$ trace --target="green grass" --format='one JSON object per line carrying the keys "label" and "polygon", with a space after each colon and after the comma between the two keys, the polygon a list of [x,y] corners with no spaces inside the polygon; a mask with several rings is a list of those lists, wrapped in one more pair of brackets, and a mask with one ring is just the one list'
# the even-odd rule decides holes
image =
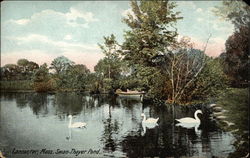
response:
{"label": "green grass", "polygon": [[6,91],[20,91],[25,90],[23,91],[28,90],[33,90],[33,85],[32,81],[28,80],[22,80],[18,81],[0,81],[0,89]]}

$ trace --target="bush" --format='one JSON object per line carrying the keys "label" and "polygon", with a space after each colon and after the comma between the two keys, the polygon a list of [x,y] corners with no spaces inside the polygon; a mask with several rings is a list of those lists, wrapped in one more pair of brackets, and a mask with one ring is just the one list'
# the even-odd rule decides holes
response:
{"label": "bush", "polygon": [[51,91],[55,90],[55,81],[54,80],[50,80],[46,82],[45,81],[43,82],[34,82],[34,90],[37,92],[44,92]]}

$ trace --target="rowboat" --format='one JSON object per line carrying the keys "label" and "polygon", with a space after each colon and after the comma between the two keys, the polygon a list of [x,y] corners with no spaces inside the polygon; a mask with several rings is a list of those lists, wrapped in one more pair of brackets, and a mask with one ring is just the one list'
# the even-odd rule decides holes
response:
{"label": "rowboat", "polygon": [[142,102],[143,99],[143,95],[146,93],[144,91],[140,92],[139,91],[135,91],[127,90],[127,92],[123,91],[122,92],[119,88],[117,91],[116,89],[115,95],[116,93],[119,97],[131,99],[140,99]]}

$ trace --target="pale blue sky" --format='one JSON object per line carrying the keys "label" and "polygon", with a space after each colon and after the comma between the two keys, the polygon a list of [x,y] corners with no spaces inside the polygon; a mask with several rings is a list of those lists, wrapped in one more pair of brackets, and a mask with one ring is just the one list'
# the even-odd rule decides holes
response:
{"label": "pale blue sky", "polygon": [[[122,19],[130,9],[129,1],[57,1],[6,1],[1,3],[1,65],[8,63],[15,63],[19,59],[23,57],[41,64],[46,61],[49,65],[53,59],[58,56],[63,55],[77,63],[86,64],[92,71],[94,66],[103,55],[97,45],[97,43],[103,43],[103,36],[107,36],[113,33],[119,42],[123,42],[123,32],[129,28],[122,21]],[[176,1],[178,6],[175,10],[180,11],[184,19],[179,21],[176,26],[181,36],[189,36],[194,43],[200,48],[210,33],[212,34],[207,53],[213,56],[220,54],[224,47],[224,42],[233,31],[233,26],[229,22],[221,21],[211,11],[215,5],[221,5],[221,1]]]}

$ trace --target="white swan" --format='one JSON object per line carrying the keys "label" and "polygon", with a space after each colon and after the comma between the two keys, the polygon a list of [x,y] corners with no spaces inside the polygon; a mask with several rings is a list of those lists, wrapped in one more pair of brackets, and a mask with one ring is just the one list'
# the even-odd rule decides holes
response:
{"label": "white swan", "polygon": [[158,126],[157,122],[159,119],[160,118],[154,119],[156,118],[150,118],[146,119],[146,117],[144,113],[142,113],[141,116],[143,117],[142,126],[143,130],[141,134],[144,135],[145,135],[147,127],[148,129],[152,129],[156,127],[157,126]]}
{"label": "white swan", "polygon": [[199,124],[200,122],[200,120],[197,115],[198,113],[202,114],[202,111],[201,110],[197,110],[194,114],[195,119],[190,117],[187,117],[179,119],[174,119],[177,121],[183,124],[183,123],[186,124],[188,123],[193,124]]}
{"label": "white swan", "polygon": [[86,123],[84,122],[76,122],[72,124],[72,115],[70,115],[68,116],[70,120],[69,123],[68,128],[81,128],[86,126]]}
{"label": "white swan", "polygon": [[142,123],[151,124],[157,124],[157,121],[160,119],[158,118],[154,119],[156,118],[150,118],[146,119],[146,117],[144,113],[143,113],[140,115],[144,118],[143,119]]}
{"label": "white swan", "polygon": [[175,125],[178,126],[183,127],[187,129],[191,129],[194,128],[195,129],[195,133],[198,134],[202,133],[200,132],[202,131],[198,129],[200,125],[200,123],[179,123]]}

